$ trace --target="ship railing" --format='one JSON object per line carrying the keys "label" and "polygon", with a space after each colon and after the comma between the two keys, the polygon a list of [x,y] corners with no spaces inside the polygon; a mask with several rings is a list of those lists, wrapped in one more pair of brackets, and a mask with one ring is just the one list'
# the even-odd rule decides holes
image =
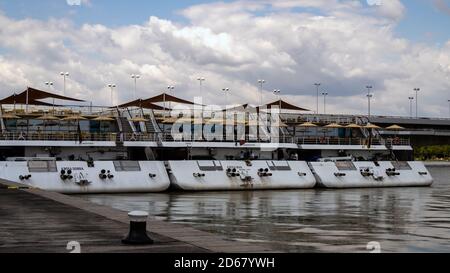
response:
{"label": "ship railing", "polygon": [[440,129],[422,129],[412,128],[408,128],[400,131],[380,130],[379,129],[380,134],[385,135],[450,135],[450,130]]}
{"label": "ship railing", "polygon": [[357,138],[348,138],[326,137],[297,137],[297,143],[301,145],[360,145],[365,146],[370,145],[374,146],[378,145],[395,146],[410,146],[410,139],[393,138],[383,139],[379,139]]}
{"label": "ship railing", "polygon": [[411,143],[410,139],[395,137],[393,138],[388,138],[384,139],[384,145],[389,146],[410,146],[411,144]]}
{"label": "ship railing", "polygon": [[231,142],[233,143],[242,141],[250,143],[295,143],[295,138],[291,136],[283,135],[278,136],[280,137],[271,137],[273,138],[264,137],[258,138],[254,135],[247,134],[246,136],[242,138],[234,136],[231,140],[225,136],[221,139],[212,137],[207,138],[203,136],[198,136],[193,134],[189,136],[180,133],[179,135],[165,134],[154,134],[160,136],[161,141],[168,142]]}
{"label": "ship railing", "polygon": [[81,142],[86,141],[91,141],[106,142],[104,141],[116,142],[118,139],[118,134],[114,133],[94,133],[82,132],[81,134],[77,132],[53,132],[49,133],[43,132],[4,132],[0,134],[0,141],[77,141]]}
{"label": "ship railing", "polygon": [[137,132],[135,133],[127,133],[123,135],[123,141],[136,142],[157,142],[158,140],[158,133],[141,133]]}
{"label": "ship railing", "polygon": [[[4,132],[0,134],[0,141],[81,141],[99,141],[103,142],[108,141],[114,142],[121,141],[154,142],[161,140],[167,142],[176,142],[180,141],[195,142],[207,141],[212,142],[237,142],[242,141],[239,139],[232,140],[220,139],[205,140],[207,139],[191,136],[192,137],[174,138],[171,134],[151,133],[128,133],[124,134],[112,133],[93,133],[83,132],[81,134],[77,132]],[[326,137],[301,137],[281,136],[277,138],[267,139],[258,139],[247,134],[243,140],[250,143],[256,142],[269,143],[291,143],[307,145],[368,145],[369,138],[348,138]],[[394,138],[378,139],[374,138],[370,140],[370,145],[403,146],[410,146],[410,139],[395,137]]]}
{"label": "ship railing", "polygon": [[2,109],[1,109],[3,113],[11,113],[19,115],[36,116],[38,117],[42,115],[49,114],[57,116],[81,115],[84,116],[116,116],[117,109],[105,106],[83,105],[69,105],[59,106],[55,105],[55,107],[49,106],[30,106],[27,113],[23,108],[14,107],[13,105],[3,105]]}

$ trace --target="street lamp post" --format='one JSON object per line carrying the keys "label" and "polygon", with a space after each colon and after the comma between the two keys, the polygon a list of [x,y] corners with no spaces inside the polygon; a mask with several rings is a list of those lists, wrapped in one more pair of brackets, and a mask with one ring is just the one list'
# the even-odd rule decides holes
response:
{"label": "street lamp post", "polygon": [[279,108],[281,111],[281,90],[277,89],[276,89],[272,92],[277,96],[279,104]]}
{"label": "street lamp post", "polygon": [[116,89],[116,84],[108,84],[108,86],[111,90],[111,106],[114,106],[113,95],[113,91],[115,87]]}
{"label": "street lamp post", "polygon": [[316,87],[316,114],[319,114],[319,88],[321,84],[322,83],[316,83],[314,84]]}
{"label": "street lamp post", "polygon": [[225,94],[225,110],[228,106],[228,94],[230,90],[229,88],[223,88],[222,90]]}
{"label": "street lamp post", "polygon": [[[175,88],[174,86],[170,86],[170,84],[167,88],[169,96],[170,94],[171,96],[171,92],[172,90],[172,93]],[[171,107],[171,103],[169,100],[169,109],[170,107],[169,112],[170,112]],[[164,100],[166,100],[165,95],[164,96]],[[164,103],[164,108],[165,106],[165,101]]]}
{"label": "street lamp post", "polygon": [[66,91],[66,77],[69,77],[70,76],[69,72],[60,72],[60,75],[63,76],[64,83],[63,86],[63,94],[65,97]]}
{"label": "street lamp post", "polygon": [[324,114],[326,114],[326,98],[329,94],[327,92],[323,92],[322,94],[324,98]]}
{"label": "street lamp post", "polygon": [[134,100],[138,99],[137,98],[137,80],[141,78],[141,76],[136,74],[132,74],[131,77],[134,81]]}
{"label": "street lamp post", "polygon": [[414,117],[413,116],[412,104],[414,99],[414,97],[408,97],[410,106],[410,118]]}
{"label": "street lamp post", "polygon": [[200,92],[200,96],[202,100],[202,104],[201,102],[202,108],[202,118],[204,115],[204,103],[202,95],[203,95],[202,92],[202,90],[203,82],[207,80],[203,77],[199,77],[197,80],[199,81],[200,89],[199,88]]}
{"label": "street lamp post", "polygon": [[[52,82],[45,82],[45,84],[47,87],[49,91],[51,91],[51,87],[53,87],[54,83]],[[54,112],[55,99],[53,98],[52,102],[53,104],[52,111]]]}
{"label": "street lamp post", "polygon": [[265,80],[261,79],[262,80],[258,80],[258,82],[260,86],[260,106],[262,106],[263,102],[263,84],[267,83],[266,82]]}
{"label": "street lamp post", "polygon": [[202,97],[203,93],[202,95],[202,90],[203,82],[207,80],[206,79],[202,77],[199,77],[197,80],[199,81],[200,89],[199,88],[200,92],[200,97]]}
{"label": "street lamp post", "polygon": [[369,86],[366,86],[368,93],[367,91],[368,105],[368,118],[372,117],[371,116],[371,99],[373,96],[370,92],[373,87],[374,86],[367,85]]}
{"label": "street lamp post", "polygon": [[420,90],[420,88],[414,88],[415,93],[416,95],[415,100],[416,98],[416,118],[418,118],[418,93]]}

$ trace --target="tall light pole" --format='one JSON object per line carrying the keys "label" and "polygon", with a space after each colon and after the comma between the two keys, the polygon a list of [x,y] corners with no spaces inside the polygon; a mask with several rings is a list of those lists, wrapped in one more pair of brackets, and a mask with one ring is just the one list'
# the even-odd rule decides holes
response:
{"label": "tall light pole", "polygon": [[416,95],[415,100],[416,98],[416,118],[418,118],[418,93],[420,90],[420,88],[414,88],[415,93]]}
{"label": "tall light pole", "polygon": [[267,83],[266,82],[265,80],[261,79],[262,80],[258,80],[258,82],[260,86],[260,106],[262,106],[263,102],[263,84]]}
{"label": "tall light pole", "polygon": [[323,102],[324,104],[324,114],[326,114],[326,98],[329,94],[327,92],[323,92],[322,94],[324,98]]}
{"label": "tall light pole", "polygon": [[[171,96],[171,92],[173,92],[175,88],[175,86],[173,86],[169,85],[167,88],[169,96],[170,94]],[[171,108],[171,102],[169,102],[169,108]],[[164,99],[165,101],[165,97],[164,95]],[[164,104],[165,106],[165,103]]]}
{"label": "tall light pole", "polygon": [[66,78],[70,76],[69,72],[60,72],[60,75],[63,76],[64,82],[63,93],[64,97],[66,93]]}
{"label": "tall light pole", "polygon": [[273,92],[275,96],[276,94],[279,104],[279,108],[281,112],[281,90],[279,89],[274,89]]}
{"label": "tall light pole", "polygon": [[372,117],[371,116],[371,99],[373,96],[370,91],[374,87],[372,86],[368,85],[366,86],[368,93],[367,91],[368,105],[368,118]]}
{"label": "tall light pole", "polygon": [[131,77],[134,81],[134,100],[138,99],[137,98],[137,80],[141,78],[141,76],[136,74],[132,74]]}
{"label": "tall light pole", "polygon": [[228,106],[228,94],[230,91],[230,89],[228,88],[223,88],[222,90],[225,94],[225,110]]}
{"label": "tall light pole", "polygon": [[413,118],[413,114],[412,105],[414,98],[415,97],[408,97],[410,106],[410,118]]}
{"label": "tall light pole", "polygon": [[200,96],[202,100],[202,112],[201,114],[203,118],[204,116],[204,104],[202,90],[203,82],[207,80],[203,77],[199,77],[197,80],[199,81],[200,89],[199,88],[200,92]]}
{"label": "tall light pole", "polygon": [[319,114],[319,88],[321,84],[322,83],[316,83],[314,84],[316,87],[316,114]]}
{"label": "tall light pole", "polygon": [[[54,83],[52,82],[45,82],[45,84],[47,87],[49,91],[51,91],[51,87],[53,87]],[[53,103],[53,112],[54,110],[54,103],[55,105],[54,101],[54,97],[52,101]]]}
{"label": "tall light pole", "polygon": [[113,91],[115,87],[116,89],[116,84],[108,84],[108,86],[111,90],[111,106],[114,106],[113,95]]}
{"label": "tall light pole", "polygon": [[202,95],[202,90],[203,82],[207,80],[206,79],[202,77],[199,77],[197,80],[199,81],[200,89],[199,88],[200,92],[200,97],[202,97],[203,93]]}

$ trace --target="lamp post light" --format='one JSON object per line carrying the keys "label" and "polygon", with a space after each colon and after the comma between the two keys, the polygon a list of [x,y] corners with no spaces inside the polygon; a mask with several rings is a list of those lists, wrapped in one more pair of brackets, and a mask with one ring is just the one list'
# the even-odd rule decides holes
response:
{"label": "lamp post light", "polygon": [[108,84],[108,86],[111,90],[111,106],[114,106],[113,96],[114,88],[118,87],[115,85],[117,84]]}
{"label": "lamp post light", "polygon": [[274,89],[273,92],[277,97],[278,100],[280,100],[280,96],[281,90],[277,89]]}
{"label": "lamp post light", "polygon": [[262,106],[263,102],[263,84],[267,83],[266,82],[265,80],[261,79],[262,80],[258,80],[258,82],[260,86],[260,106]]}
{"label": "lamp post light", "polygon": [[316,114],[319,114],[319,88],[321,85],[321,83],[316,83],[314,84],[316,87]]}
{"label": "lamp post light", "polygon": [[273,92],[277,97],[279,104],[279,108],[281,112],[281,90],[279,89],[274,89]]}
{"label": "lamp post light", "polygon": [[60,72],[60,75],[63,76],[64,83],[63,84],[63,94],[65,97],[66,91],[66,78],[70,76],[69,72]]}
{"label": "lamp post light", "polygon": [[200,77],[196,79],[199,81],[199,87],[200,85],[199,91],[200,89],[200,97],[202,100],[202,104],[201,102],[202,106],[202,118],[204,115],[204,103],[202,95],[203,95],[202,92],[203,82],[207,81],[206,80],[204,77]]}
{"label": "lamp post light", "polygon": [[132,74],[131,77],[134,81],[134,100],[138,99],[137,98],[137,80],[141,78],[141,76],[137,74]]}
{"label": "lamp post light", "polygon": [[414,117],[413,116],[412,104],[414,99],[414,97],[410,97],[412,96],[408,97],[410,106],[410,118]]}
{"label": "lamp post light", "polygon": [[[45,84],[47,87],[50,92],[54,84],[53,82],[45,82]],[[54,111],[55,99],[53,98],[52,103],[53,103],[53,107],[52,109],[54,113]]]}
{"label": "lamp post light", "polygon": [[53,82],[45,82],[45,84],[49,89],[49,91],[54,84]]}
{"label": "lamp post light", "polygon": [[413,90],[415,91],[416,107],[416,118],[418,118],[418,93],[420,90],[420,88],[414,88]]}
{"label": "lamp post light", "polygon": [[371,99],[373,96],[374,95],[370,93],[372,92],[370,92],[373,87],[373,86],[368,85],[366,86],[368,93],[367,91],[368,105],[368,118],[372,117],[371,116]]}
{"label": "lamp post light", "polygon": [[228,106],[228,93],[230,92],[230,88],[223,88],[222,90],[225,94],[225,110]]}
{"label": "lamp post light", "polygon": [[207,80],[206,79],[202,77],[199,77],[197,80],[199,81],[200,91],[200,97],[202,97],[203,93],[202,95],[202,90],[203,82]]}
{"label": "lamp post light", "polygon": [[[175,88],[175,86],[173,86],[169,85],[167,88],[169,96],[170,94],[171,96],[171,91],[172,93]],[[169,109],[170,107],[169,112],[171,108],[171,103],[169,100]],[[164,101],[165,99],[165,94],[164,96]],[[165,106],[165,101],[164,103],[164,108]]]}
{"label": "lamp post light", "polygon": [[326,114],[326,98],[329,94],[327,92],[323,92],[322,94],[324,98],[324,102],[323,100],[324,104],[324,114]]}

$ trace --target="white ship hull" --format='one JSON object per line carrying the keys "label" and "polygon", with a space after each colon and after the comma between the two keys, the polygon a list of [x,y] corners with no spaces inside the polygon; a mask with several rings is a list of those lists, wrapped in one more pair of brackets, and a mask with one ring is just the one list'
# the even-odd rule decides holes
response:
{"label": "white ship hull", "polygon": [[[86,162],[70,161],[33,161],[23,162],[8,161],[4,162],[0,162],[0,178],[7,180],[24,184],[36,188],[68,194],[120,193],[159,192],[165,191],[169,188],[170,182],[163,162],[149,161],[132,162],[131,166],[124,166],[129,170],[117,170],[113,161],[100,161],[94,162],[93,167],[89,167]],[[104,174],[106,178],[99,177]],[[51,165],[56,163],[56,167]],[[139,165],[139,170],[135,167]],[[64,169],[64,175],[61,173]]]}
{"label": "white ship hull", "polygon": [[410,162],[404,162],[402,167],[394,166],[392,162],[383,161],[378,163],[378,167],[374,162],[313,162],[309,164],[315,175],[317,180],[318,186],[329,188],[356,188],[379,187],[400,187],[429,186],[433,183],[433,179],[423,162],[414,161]]}
{"label": "white ship hull", "polygon": [[299,189],[314,188],[316,181],[306,162],[296,161],[262,161],[252,161],[251,165],[243,161],[169,161],[170,175],[172,185],[179,189],[190,191],[234,190],[258,190],[281,189]]}
{"label": "white ship hull", "polygon": [[95,161],[91,167],[87,162],[77,161],[35,161],[10,161],[0,162],[0,178],[11,181],[21,183],[36,188],[68,194],[119,193],[138,193],[161,192],[165,191],[171,186],[176,189],[188,191],[245,190],[309,189],[316,186],[328,188],[398,187],[419,186],[430,186],[434,180],[422,162],[405,162],[398,166],[394,166],[392,162],[357,162],[316,162],[308,163],[301,161],[281,161],[261,160],[248,162],[244,161],[168,161],[166,167],[164,161]]}

